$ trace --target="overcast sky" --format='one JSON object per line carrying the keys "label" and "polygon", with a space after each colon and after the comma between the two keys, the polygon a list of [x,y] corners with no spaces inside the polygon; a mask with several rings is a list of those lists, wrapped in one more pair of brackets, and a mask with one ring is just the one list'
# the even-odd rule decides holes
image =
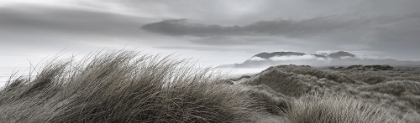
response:
{"label": "overcast sky", "polygon": [[310,53],[322,51],[335,51],[342,50],[361,54],[395,58],[405,60],[420,60],[420,0],[88,0],[25,0],[0,0],[0,66],[17,66],[28,65],[28,61],[34,61],[63,52],[73,54],[82,54],[107,48],[112,49],[134,49],[141,50],[147,53],[172,53],[186,57],[192,57],[204,63],[215,65],[241,62],[259,52],[286,51],[296,51]]}

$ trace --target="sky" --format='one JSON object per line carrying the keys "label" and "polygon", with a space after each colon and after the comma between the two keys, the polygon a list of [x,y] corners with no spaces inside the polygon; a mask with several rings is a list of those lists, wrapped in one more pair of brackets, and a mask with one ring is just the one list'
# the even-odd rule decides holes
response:
{"label": "sky", "polygon": [[347,51],[358,54],[393,58],[403,60],[419,60],[420,44],[420,0],[88,0],[0,0],[0,67],[24,67],[58,54],[65,56],[79,56],[100,50],[117,49],[137,50],[150,54],[174,54],[183,58],[193,58],[201,63],[216,66],[222,64],[239,63],[260,52],[289,51],[312,53],[330,51]]}

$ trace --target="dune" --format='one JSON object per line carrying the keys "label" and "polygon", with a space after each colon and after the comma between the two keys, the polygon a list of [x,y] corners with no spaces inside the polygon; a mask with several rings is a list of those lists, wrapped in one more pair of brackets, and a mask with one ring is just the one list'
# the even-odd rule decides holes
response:
{"label": "dune", "polygon": [[11,79],[0,91],[0,121],[6,122],[166,122],[184,123],[182,122],[235,123],[273,122],[278,123],[358,123],[362,122],[379,123],[408,123],[420,121],[420,94],[419,69],[411,67],[373,66],[328,67],[320,68],[303,65],[281,65],[268,68],[259,73],[232,78],[212,72],[210,68],[196,69],[195,66],[169,56],[142,55],[138,52],[132,51],[115,51],[117,52],[102,53],[91,56],[80,62],[76,62],[72,60],[51,62],[47,64],[35,78],[24,76]]}

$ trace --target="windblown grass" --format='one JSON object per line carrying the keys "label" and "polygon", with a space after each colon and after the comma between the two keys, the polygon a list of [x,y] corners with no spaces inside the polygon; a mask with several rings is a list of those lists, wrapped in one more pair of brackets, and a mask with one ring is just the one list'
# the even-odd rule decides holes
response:
{"label": "windblown grass", "polygon": [[168,57],[146,56],[138,56],[136,52],[121,51],[102,55],[97,55],[92,57],[80,64],[75,66],[70,62],[66,62],[50,64],[46,67],[34,78],[30,80],[23,77],[10,81],[0,92],[0,121],[5,122],[245,122],[249,117],[250,112],[259,112],[251,106],[252,102],[241,89],[225,84],[215,84],[222,80],[212,76],[206,69],[202,70],[195,70],[185,62],[172,60]]}
{"label": "windblown grass", "polygon": [[[420,122],[419,116],[419,109],[420,95],[419,91],[420,81],[413,81],[409,78],[415,78],[419,76],[418,72],[414,70],[390,69],[388,66],[384,71],[382,68],[375,71],[359,69],[339,69],[335,70],[309,67],[310,66],[282,65],[279,66],[271,67],[258,74],[248,77],[235,80],[234,83],[241,85],[265,86],[271,88],[276,93],[284,94],[286,102],[294,106],[279,106],[276,108],[284,107],[292,111],[307,106],[303,110],[312,110],[313,115],[317,114],[317,107],[321,110],[327,110],[331,113],[340,108],[341,104],[346,102],[364,105],[365,102],[368,105],[380,105],[377,107],[366,107],[370,110],[375,110],[371,108],[380,108],[387,111],[391,116],[395,116],[398,122]],[[315,97],[311,94],[322,94],[343,95],[350,98],[345,98],[329,96],[325,97]],[[293,101],[290,97],[299,99],[308,94],[318,100],[307,100]],[[369,79],[380,74],[384,74],[380,76],[387,76],[387,78],[380,81]],[[306,119],[302,110],[297,118],[301,118],[301,122],[317,119]],[[350,116],[349,112],[342,113],[338,112],[333,115],[343,117]],[[346,109],[357,113],[359,107],[355,106]],[[366,117],[374,119],[376,118],[381,119],[378,115],[366,115]],[[336,118],[329,116],[325,116],[323,121],[328,121],[329,118]],[[354,116],[354,118],[368,119],[363,117]],[[276,102],[273,100],[265,100],[265,102]],[[338,101],[331,101],[330,98],[334,98]],[[319,108],[322,103],[324,109]],[[286,116],[293,112],[286,112]],[[298,106],[296,106],[300,103],[306,103]],[[393,79],[402,79],[400,80],[391,80]],[[372,81],[363,81],[365,80],[374,80]],[[343,119],[340,121],[348,121]],[[372,68],[368,66],[367,68]]]}
{"label": "windblown grass", "polygon": [[292,102],[288,111],[286,111],[286,116],[290,123],[396,123],[401,122],[394,116],[385,109],[380,106],[371,104],[342,95],[343,96],[335,95],[322,95],[324,96],[316,95],[307,95],[295,100]]}

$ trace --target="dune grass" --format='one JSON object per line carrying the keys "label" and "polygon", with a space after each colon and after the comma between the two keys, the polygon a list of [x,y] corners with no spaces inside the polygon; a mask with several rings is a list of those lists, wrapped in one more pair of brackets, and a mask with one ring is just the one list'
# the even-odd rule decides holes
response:
{"label": "dune grass", "polygon": [[290,109],[286,111],[286,116],[290,123],[397,123],[401,121],[394,116],[385,109],[379,105],[375,105],[357,100],[347,96],[343,95],[306,95],[294,100],[290,105]]}
{"label": "dune grass", "polygon": [[257,112],[256,108],[248,108],[256,106],[251,106],[252,102],[241,89],[225,84],[220,84],[222,80],[217,77],[212,76],[207,69],[196,70],[189,65],[182,61],[171,60],[169,57],[147,56],[149,55],[139,56],[137,52],[121,51],[102,55],[96,55],[89,58],[80,64],[76,65],[70,62],[65,62],[50,64],[45,67],[36,77],[31,79],[22,77],[18,79],[10,80],[8,84],[0,91],[0,120],[3,122],[241,122],[245,122],[249,116],[250,112]]}

